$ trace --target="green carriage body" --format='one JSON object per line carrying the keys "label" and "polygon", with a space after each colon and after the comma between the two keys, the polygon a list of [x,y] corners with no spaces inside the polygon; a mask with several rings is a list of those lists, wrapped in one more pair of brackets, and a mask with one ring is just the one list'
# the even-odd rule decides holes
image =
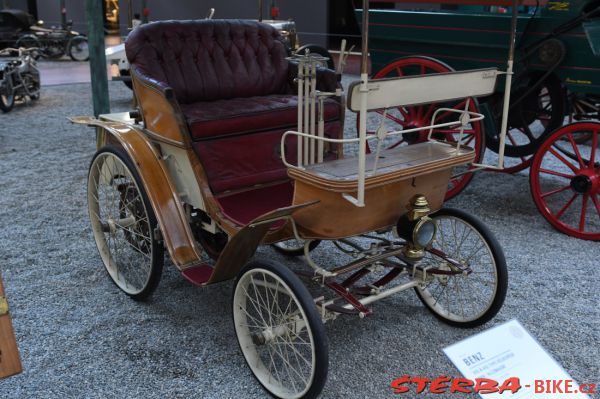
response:
{"label": "green carriage body", "polygon": [[[505,68],[510,34],[510,13],[497,13],[478,11],[484,9],[465,6],[456,10],[424,11],[384,10],[374,9],[370,11],[370,53],[374,73],[397,58],[412,55],[426,55],[440,60],[457,70],[491,67]],[[572,29],[557,35],[553,35],[556,29],[599,6],[600,2],[574,0],[562,2],[550,2],[539,10],[536,15],[520,12],[517,25],[517,47],[515,72],[519,73],[524,68],[533,71],[547,71],[547,67],[540,59],[541,46],[526,59],[522,59],[522,50],[548,38],[554,36],[564,44],[565,56],[554,72],[570,91],[594,94],[600,94],[600,17],[576,24]],[[361,18],[362,10],[357,10],[357,16]]]}

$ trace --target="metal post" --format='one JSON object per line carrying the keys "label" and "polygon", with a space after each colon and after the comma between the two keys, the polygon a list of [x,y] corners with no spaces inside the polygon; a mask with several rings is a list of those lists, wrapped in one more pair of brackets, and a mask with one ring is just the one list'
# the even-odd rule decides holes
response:
{"label": "metal post", "polygon": [[108,86],[108,82],[106,62],[104,36],[102,2],[95,0],[86,0],[86,14],[88,26],[88,39],[90,62],[92,92],[94,115],[96,116],[110,112]]}
{"label": "metal post", "polygon": [[363,0],[362,36],[361,82],[360,91],[361,92],[360,113],[359,138],[358,165],[358,174],[357,201],[356,205],[360,207],[366,206],[364,202],[366,170],[366,131],[367,109],[368,83],[368,35],[369,29],[368,25],[369,21],[369,0]]}
{"label": "metal post", "polygon": [[67,24],[66,7],[66,0],[60,0],[60,5],[61,21],[61,25],[64,29],[65,28]]}
{"label": "metal post", "polygon": [[512,83],[513,67],[516,37],[518,8],[518,0],[513,0],[511,26],[511,31],[506,75],[504,96],[503,111],[501,123],[500,137],[499,138],[498,167],[503,168],[504,164],[505,142],[508,125],[508,116],[510,105],[510,95]]}
{"label": "metal post", "polygon": [[132,21],[133,19],[133,7],[132,0],[128,0],[128,18],[127,22],[128,24],[128,28],[130,31],[133,27]]}

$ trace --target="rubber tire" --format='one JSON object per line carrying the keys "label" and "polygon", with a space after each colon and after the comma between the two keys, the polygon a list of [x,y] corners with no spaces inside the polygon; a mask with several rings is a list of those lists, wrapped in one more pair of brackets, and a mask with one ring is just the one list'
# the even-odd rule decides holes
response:
{"label": "rubber tire", "polygon": [[433,214],[429,215],[434,221],[437,216],[452,216],[464,220],[478,231],[486,242],[490,249],[496,265],[496,272],[498,277],[496,294],[491,305],[483,315],[476,319],[468,322],[461,322],[448,319],[431,309],[420,293],[417,287],[414,288],[417,295],[421,301],[435,317],[447,324],[455,327],[464,328],[473,328],[485,324],[497,314],[503,305],[506,296],[508,284],[508,272],[505,257],[502,248],[493,234],[484,223],[474,216],[458,209],[450,208],[443,208]]}
{"label": "rubber tire", "polygon": [[303,55],[305,50],[308,49],[310,53],[314,53],[322,56],[328,58],[327,63],[327,68],[331,70],[335,71],[336,67],[332,56],[328,50],[321,46],[314,44],[307,44],[300,47],[296,52],[296,54]]}
{"label": "rubber tire", "polygon": [[[296,249],[286,249],[279,246],[275,243],[270,245],[278,252],[284,255],[293,257],[300,256],[304,255],[304,248]],[[309,252],[311,252],[315,249],[317,248],[321,241],[322,240],[312,240],[310,244],[309,245]]]}
{"label": "rubber tire", "polygon": [[[241,277],[248,271],[255,268],[259,268],[267,270],[279,276],[288,286],[293,292],[305,312],[308,323],[313,333],[315,349],[315,372],[313,382],[311,387],[302,399],[310,399],[317,398],[321,392],[326,382],[327,378],[329,363],[329,359],[328,355],[329,349],[327,336],[325,328],[312,297],[308,290],[298,277],[290,269],[283,265],[273,261],[267,260],[252,260],[246,264],[238,274],[233,287],[232,296],[232,321],[235,306],[234,299],[236,287]],[[274,395],[263,386],[271,397],[278,397]],[[251,373],[260,384],[260,382],[253,372]],[[243,352],[241,346],[239,350]]]}
{"label": "rubber tire", "polygon": [[73,61],[84,62],[88,61],[89,59],[89,47],[88,50],[88,56],[84,59],[80,59],[76,58],[73,54],[73,49],[78,42],[83,42],[87,43],[88,41],[86,37],[82,36],[74,36],[76,37],[72,37],[68,43],[67,48],[67,52],[69,56]]}
{"label": "rubber tire", "polygon": [[7,97],[7,102],[5,103],[0,94],[0,109],[5,113],[7,113],[11,111],[14,106],[15,100],[15,95],[14,90],[12,84],[12,80],[9,80],[12,92],[12,95],[9,97]]}
{"label": "rubber tire", "polygon": [[[107,145],[98,150],[94,156],[90,164],[90,171],[95,159],[101,154],[107,152],[113,154],[122,161],[129,170],[138,187],[141,196],[147,213],[151,232],[157,227],[158,223],[144,186],[134,163],[122,148],[111,145]],[[145,287],[138,294],[125,293],[136,301],[142,301],[148,298],[154,292],[157,287],[161,277],[164,264],[164,248],[163,244],[158,242],[152,234],[152,254],[154,255],[152,260],[150,277]],[[116,282],[111,277],[110,279],[116,286],[120,288]]]}

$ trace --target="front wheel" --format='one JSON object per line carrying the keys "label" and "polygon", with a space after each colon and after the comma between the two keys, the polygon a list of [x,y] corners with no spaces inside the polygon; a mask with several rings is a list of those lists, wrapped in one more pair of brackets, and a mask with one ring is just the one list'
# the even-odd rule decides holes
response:
{"label": "front wheel", "polygon": [[87,38],[82,36],[74,36],[69,42],[67,46],[67,51],[71,59],[75,61],[88,61],[89,57],[89,51]]}
{"label": "front wheel", "polygon": [[104,265],[113,282],[123,291],[134,299],[141,300],[149,296],[157,286],[161,276],[164,259],[164,249],[161,243],[156,240],[154,232],[157,226],[157,220],[139,175],[131,159],[120,147],[106,146],[98,151],[92,161],[88,176],[88,206],[91,224],[95,240]]}
{"label": "front wheel", "polygon": [[272,395],[278,398],[316,398],[325,384],[328,368],[328,345],[324,327],[311,295],[295,274],[284,266],[273,262],[261,261],[252,261],[245,266],[236,279],[233,296],[233,321],[240,348],[253,374],[263,387]]}
{"label": "front wheel", "polygon": [[[503,303],[506,295],[508,280],[506,262],[502,249],[493,235],[481,221],[471,215],[456,209],[444,208],[430,216],[438,225],[436,237],[431,248],[423,259],[423,266],[441,270],[444,274],[429,274],[426,282],[416,288],[416,293],[425,306],[439,319],[453,326],[469,328],[484,324],[496,315]],[[460,271],[451,260],[456,261],[472,270],[468,274]]]}
{"label": "front wheel", "polygon": [[11,77],[5,75],[4,81],[0,82],[0,108],[4,113],[11,111],[14,105],[15,100],[15,96],[14,89],[12,83]]}

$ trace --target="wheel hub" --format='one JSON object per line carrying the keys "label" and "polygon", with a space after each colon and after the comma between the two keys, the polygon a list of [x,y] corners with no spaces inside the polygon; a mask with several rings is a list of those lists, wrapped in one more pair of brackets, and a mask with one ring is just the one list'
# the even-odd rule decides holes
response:
{"label": "wheel hub", "polygon": [[585,169],[580,171],[578,175],[571,179],[570,184],[573,191],[577,193],[582,194],[593,192],[600,192],[600,173],[597,172],[591,169]]}
{"label": "wheel hub", "polygon": [[592,183],[590,179],[586,176],[582,175],[580,175],[573,178],[570,183],[571,188],[576,192],[582,194],[587,192],[591,189]]}
{"label": "wheel hub", "polygon": [[[423,131],[416,131],[414,132],[406,133],[402,135],[403,139],[409,144],[413,144],[423,142],[427,139],[427,133]],[[414,122],[404,128],[407,130],[423,127],[421,123],[414,123]]]}

